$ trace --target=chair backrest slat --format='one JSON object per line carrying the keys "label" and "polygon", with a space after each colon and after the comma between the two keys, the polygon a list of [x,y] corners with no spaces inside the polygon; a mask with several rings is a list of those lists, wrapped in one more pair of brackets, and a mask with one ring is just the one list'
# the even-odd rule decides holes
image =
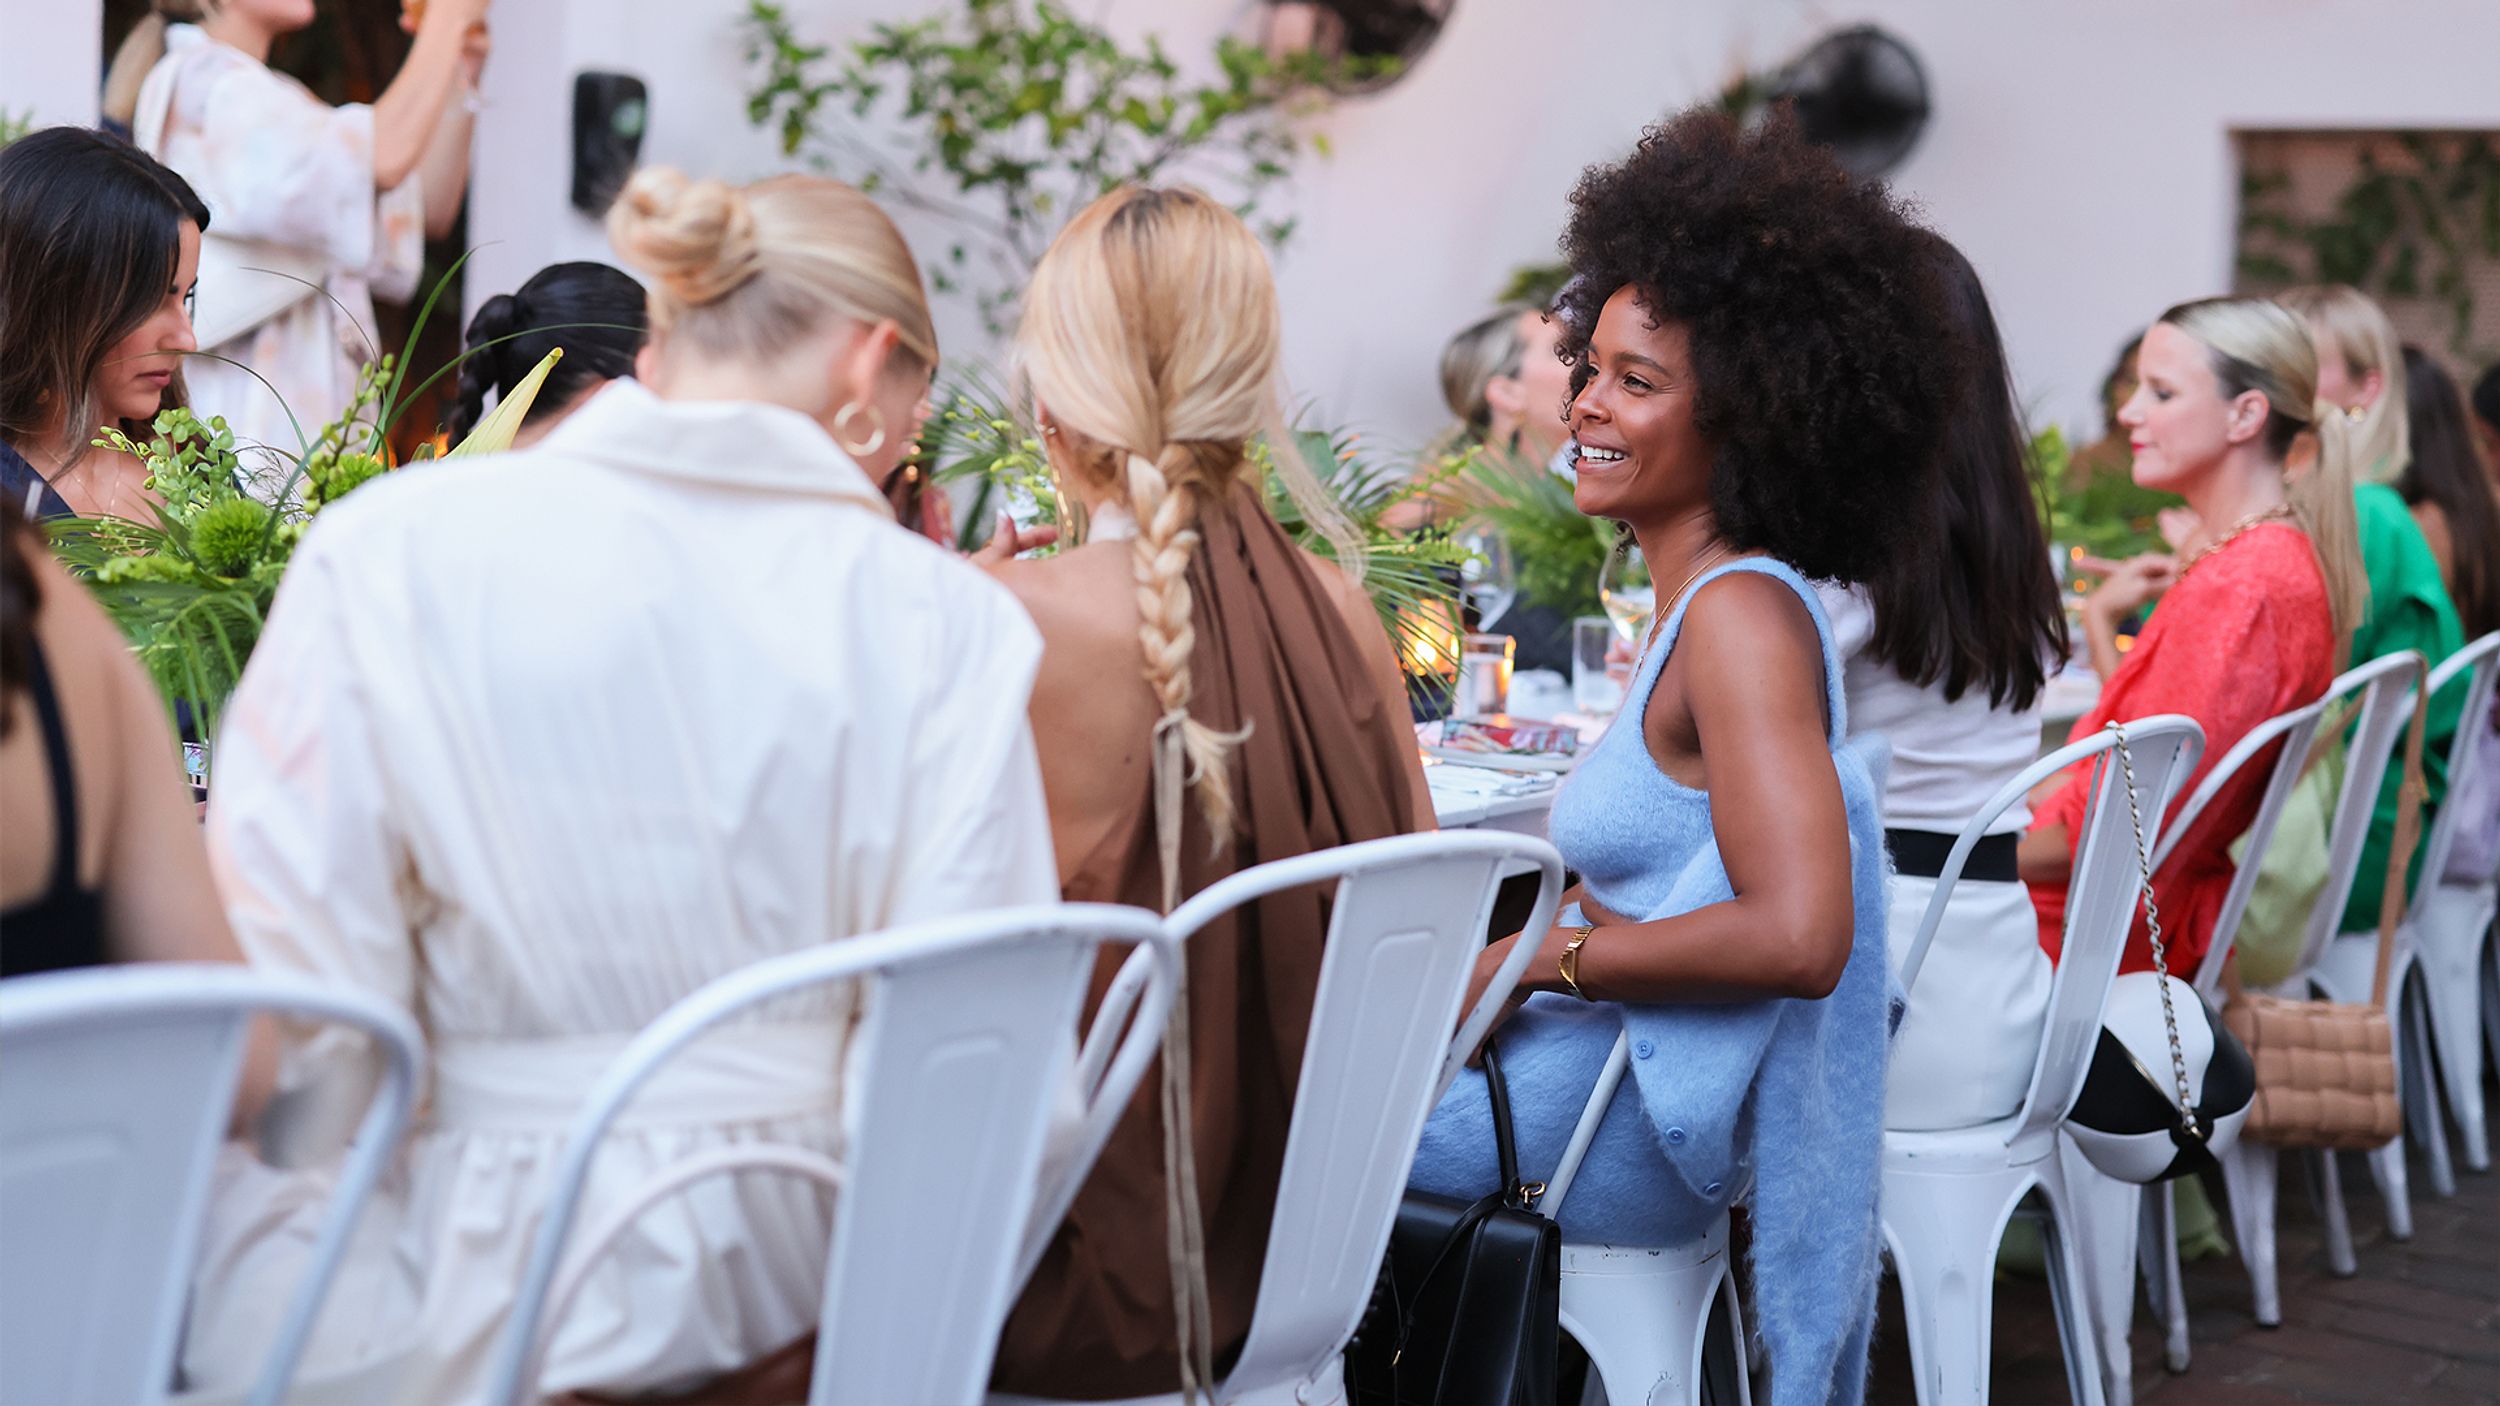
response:
{"label": "chair backrest slat", "polygon": [[1216,915],[1285,888],[1333,881],[1336,896],[1294,1102],[1260,1287],[1247,1342],[1227,1381],[1228,1391],[1297,1381],[1322,1368],[1349,1338],[1368,1299],[1426,1119],[1471,1044],[1510,990],[1535,943],[1524,943],[1465,1022],[1460,1007],[1503,877],[1520,869],[1541,874],[1539,893],[1526,930],[1542,934],[1551,924],[1563,881],[1560,857],[1540,839],[1496,832],[1456,831],[1379,840],[1260,866],[1211,887],[1172,916],[1175,931],[1192,932]]}
{"label": "chair backrest slat", "polygon": [[2374,819],[2382,782],[2390,765],[2403,765],[2399,752],[2412,714],[2411,695],[2427,671],[2422,655],[2402,650],[2351,669],[2330,684],[2327,699],[2358,698],[2348,737],[2345,776],[2329,828],[2327,881],[2312,912],[2295,971],[2305,973],[2317,963],[2340,931],[2341,919],[2355,883],[2363,848]]}
{"label": "chair backrest slat", "polygon": [[[2191,768],[2203,737],[2194,721],[2173,714],[2128,722],[2126,731],[2137,801],[2131,814],[2127,772],[2115,750],[2115,738],[2105,733],[2075,744],[2101,754],[2069,882],[2064,934],[2032,1078],[2019,1119],[2017,1137],[2038,1134],[2064,1118],[2079,1093],[2099,1036],[2105,1003],[2141,903],[2141,878],[2159,833],[2159,799],[2174,794],[2178,777]],[[2136,814],[2141,814],[2144,848],[2138,849]]]}
{"label": "chair backrest slat", "polygon": [[[1157,915],[1134,908],[1065,903],[971,915],[843,940],[769,959],[715,980],[673,1005],[628,1045],[594,1087],[567,1137],[516,1303],[496,1352],[487,1401],[519,1402],[534,1382],[547,1299],[602,1136],[637,1093],[676,1053],[713,1028],[797,990],[859,979],[865,1010],[846,1056],[844,1183],[835,1204],[810,1401],[813,1406],[980,1399],[998,1334],[1017,1287],[1029,1218],[1058,1192],[1037,1186],[1051,1115],[1075,1075],[1076,1031],[1098,953],[1108,943],[1135,943],[1161,953],[1159,978],[1148,983],[1134,1029],[1101,1084],[1101,1097],[1125,1107],[1172,998],[1175,946]],[[1088,1168],[1100,1141],[1087,1137],[1061,1176],[1070,1184]],[[713,1157],[713,1171],[734,1170],[734,1159]]]}
{"label": "chair backrest slat", "polygon": [[[2500,630],[2472,641],[2433,670],[2428,684],[2434,702],[2460,687],[2463,691],[2458,727],[2450,743],[2445,770],[2452,794],[2460,778],[2470,773],[2486,748],[2499,745],[2490,725],[2496,680],[2500,680]],[[2442,805],[2426,833],[2420,870],[2407,915],[2412,918],[2446,871],[2465,815],[2460,807]]]}
{"label": "chair backrest slat", "polygon": [[338,1178],[324,1224],[251,1399],[272,1404],[283,1397],[356,1218],[403,1133],[423,1066],[422,1039],[406,1014],[354,993],[232,965],[160,963],[54,973],[0,982],[0,1377],[11,1401],[146,1403],[163,1400],[169,1390],[216,1157],[228,1124],[248,1025],[260,1013],[350,1026],[374,1039],[384,1077]]}

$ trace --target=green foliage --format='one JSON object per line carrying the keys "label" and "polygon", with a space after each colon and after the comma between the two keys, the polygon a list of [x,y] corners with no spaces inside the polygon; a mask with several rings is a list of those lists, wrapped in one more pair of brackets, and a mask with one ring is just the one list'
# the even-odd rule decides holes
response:
{"label": "green foliage", "polygon": [[2034,486],[2046,535],[2053,544],[2112,559],[2163,549],[2155,517],[2162,508],[2181,504],[2177,496],[2136,486],[2125,463],[2077,464],[2062,431],[2052,425],[2035,433],[2030,444]]}
{"label": "green foliage", "polygon": [[[289,452],[269,448],[275,469],[242,462],[235,436],[221,416],[202,421],[186,408],[165,409],[150,424],[152,437],[142,444],[114,428],[105,428],[94,444],[132,456],[146,466],[148,486],[160,500],[149,523],[113,518],[75,518],[46,524],[59,560],[89,584],[166,700],[188,706],[203,736],[213,736],[216,715],[239,681],[296,546],[318,511],[391,469],[388,431],[409,400],[482,348],[472,349],[412,390],[405,387],[401,357],[386,355],[360,372],[349,406]],[[461,446],[505,447],[548,363],[544,361]],[[411,348],[451,275],[437,282],[409,335]]]}
{"label": "green foliage", "polygon": [[4,147],[32,132],[36,125],[31,111],[21,115],[5,109],[0,109],[0,147]]}
{"label": "green foliage", "polygon": [[1522,265],[1514,270],[1498,295],[1497,302],[1522,304],[1542,309],[1550,309],[1568,280],[1570,273],[1568,265],[1557,262]]}
{"label": "green foliage", "polygon": [[1605,559],[1617,536],[1613,523],[1583,514],[1576,506],[1571,485],[1543,466],[1488,454],[1480,455],[1466,476],[1465,484],[1474,514],[1499,532],[1508,544],[1522,598],[1575,617],[1600,611],[1599,582]]}
{"label": "green foliage", "polygon": [[[1418,465],[1367,460],[1359,436],[1341,431],[1297,427],[1294,445],[1324,495],[1343,515],[1357,542],[1356,560],[1340,563],[1359,575],[1404,658],[1432,624],[1456,619],[1456,571],[1469,555],[1440,532],[1404,533],[1386,525],[1399,505],[1435,493],[1469,470],[1472,454],[1444,455]],[[959,544],[968,548],[987,538],[1000,501],[1025,522],[1058,523],[1063,516],[1058,486],[1039,439],[1022,427],[995,379],[977,370],[958,373],[923,429],[919,462],[935,483],[968,481],[979,486]],[[1272,447],[1261,439],[1252,443],[1251,456],[1261,470],[1267,507],[1302,546],[1325,558],[1339,559],[1339,546],[1309,521],[1278,475]]]}
{"label": "green foliage", "polygon": [[[1236,194],[1236,210],[1273,245],[1288,239],[1295,221],[1269,210],[1274,191],[1306,148],[1326,154],[1325,138],[1298,131],[1295,121],[1326,106],[1331,86],[1361,84],[1395,70],[1393,59],[1330,60],[1307,54],[1280,59],[1230,37],[1216,46],[1213,82],[1191,81],[1153,36],[1134,49],[1051,0],[954,0],[928,19],[871,25],[866,38],[838,48],[801,41],[783,4],[751,0],[747,21],[750,61],[759,69],[747,102],[750,120],[777,133],[784,151],[870,191],[946,218],[964,234],[930,270],[941,291],[970,291],[992,330],[1002,329],[1030,270],[1062,223],[1090,201],[1117,186],[1189,179]],[[876,116],[909,134],[902,151],[867,136]]]}
{"label": "green foliage", "polygon": [[2344,283],[2390,299],[2431,299],[2444,305],[2451,316],[2450,350],[2475,358],[2486,351],[2471,344],[2476,302],[2472,274],[2474,263],[2500,260],[2500,147],[2489,134],[2404,132],[2394,137],[2406,161],[2391,167],[2366,145],[2360,152],[2360,171],[2325,219],[2307,220],[2290,211],[2291,178],[2286,172],[2251,170],[2242,174],[2241,272],[2266,284]]}

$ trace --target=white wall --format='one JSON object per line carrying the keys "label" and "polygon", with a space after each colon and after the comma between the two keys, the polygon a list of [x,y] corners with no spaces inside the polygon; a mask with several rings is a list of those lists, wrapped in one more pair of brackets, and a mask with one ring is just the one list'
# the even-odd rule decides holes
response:
{"label": "white wall", "polygon": [[[1442,419],[1433,372],[1443,338],[1488,302],[1513,266],[1550,257],[1580,168],[1626,150],[1645,121],[1714,92],[1738,68],[1771,66],[1829,28],[1869,19],[1900,33],[1926,62],[1937,108],[1928,136],[1895,178],[1970,255],[1990,284],[2026,395],[2059,419],[2089,425],[2098,381],[2117,346],[2169,302],[2221,290],[2229,282],[2237,183],[2228,133],[2236,127],[2500,126],[2500,4],[2489,0],[2020,0],[1867,0],[1845,5],[1782,0],[1460,0],[1449,29],[1410,74],[1382,94],[1346,103],[1324,121],[1337,154],[1307,161],[1290,199],[1303,225],[1280,259],[1295,393],[1399,441],[1420,440]],[[481,157],[476,233],[507,243],[482,255],[479,297],[547,260],[598,250],[596,230],[563,207],[571,71],[612,61],[646,75],[655,90],[649,158],[739,177],[773,168],[778,156],[745,122],[738,0],[538,0],[525,11],[499,6],[491,149]],[[1102,0],[1110,25],[1129,34],[1158,29],[1179,55],[1198,54],[1241,11],[1239,0]],[[871,15],[917,12],[915,0],[802,0],[793,8],[816,36],[855,35]],[[950,352],[978,343],[973,319],[959,308],[941,319]],[[905,219],[921,248],[937,248],[937,229]],[[545,43],[519,41],[523,23],[549,30]]]}
{"label": "white wall", "polygon": [[[2026,395],[2061,420],[2090,423],[2096,384],[2118,344],[2168,303],[2228,285],[2237,183],[2228,133],[2241,127],[2500,127],[2500,4],[2492,0],[2063,0],[1459,0],[1449,30],[1408,76],[1383,93],[1344,104],[1324,121],[1337,155],[1307,161],[1291,199],[1303,226],[1280,260],[1295,393],[1395,440],[1421,440],[1442,418],[1432,374],[1443,338],[1482,307],[1516,264],[1549,258],[1580,168],[1626,151],[1643,122],[1715,91],[1738,68],[1772,66],[1827,29],[1869,19],[1899,32],[1926,62],[1937,108],[1926,139],[1896,177],[1988,278]],[[598,226],[567,205],[572,74],[606,66],[637,72],[653,87],[646,159],[746,179],[782,165],[773,142],[745,121],[744,0],[502,0],[474,193],[472,304],[552,260],[605,254]],[[0,104],[79,121],[92,111],[96,0],[0,0]],[[1179,56],[1202,54],[1246,0],[1093,0],[1116,30],[1159,30]],[[926,13],[932,0],[792,0],[805,27],[824,40],[856,36],[872,16]],[[940,332],[951,354],[982,349],[969,309],[941,306]],[[924,251],[941,248],[942,229],[907,215],[904,229]]]}
{"label": "white wall", "polygon": [[102,70],[101,0],[0,0],[0,116],[21,120],[31,112],[37,125],[64,123],[91,125],[96,121]]}

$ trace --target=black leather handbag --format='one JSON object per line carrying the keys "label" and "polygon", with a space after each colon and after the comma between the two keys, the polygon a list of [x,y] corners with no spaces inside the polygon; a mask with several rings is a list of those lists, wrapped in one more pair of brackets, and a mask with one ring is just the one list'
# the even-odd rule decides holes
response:
{"label": "black leather handbag", "polygon": [[1521,1182],[1506,1086],[1491,1043],[1483,1054],[1501,1181],[1500,1188],[1472,1202],[1410,1191],[1400,1205],[1374,1297],[1347,1352],[1347,1383],[1356,1406],[1435,1406],[1439,1403],[1479,1403],[1483,1406],[1553,1406],[1557,1393],[1561,1235],[1557,1223],[1532,1209],[1544,1186]]}

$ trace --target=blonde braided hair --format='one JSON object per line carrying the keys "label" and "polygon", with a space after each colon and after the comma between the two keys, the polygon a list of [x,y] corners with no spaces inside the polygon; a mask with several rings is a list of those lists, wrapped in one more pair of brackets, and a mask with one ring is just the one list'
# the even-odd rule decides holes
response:
{"label": "blonde braided hair", "polygon": [[[1189,794],[1193,792],[1219,852],[1238,820],[1230,751],[1248,732],[1221,733],[1191,715],[1195,607],[1188,569],[1201,544],[1200,515],[1256,481],[1250,441],[1265,433],[1281,476],[1312,522],[1339,543],[1351,533],[1279,428],[1277,384],[1282,338],[1273,279],[1258,241],[1231,211],[1198,191],[1126,188],[1097,200],[1064,228],[1034,272],[1018,341],[1023,373],[1074,468],[1122,499],[1137,525],[1131,553],[1142,670],[1161,710],[1152,735],[1152,794],[1165,912],[1181,900],[1180,851]],[[1162,1044],[1161,1101],[1168,1243],[1184,1400],[1214,1391],[1212,1327],[1193,1135],[1188,994],[1185,973]]]}

